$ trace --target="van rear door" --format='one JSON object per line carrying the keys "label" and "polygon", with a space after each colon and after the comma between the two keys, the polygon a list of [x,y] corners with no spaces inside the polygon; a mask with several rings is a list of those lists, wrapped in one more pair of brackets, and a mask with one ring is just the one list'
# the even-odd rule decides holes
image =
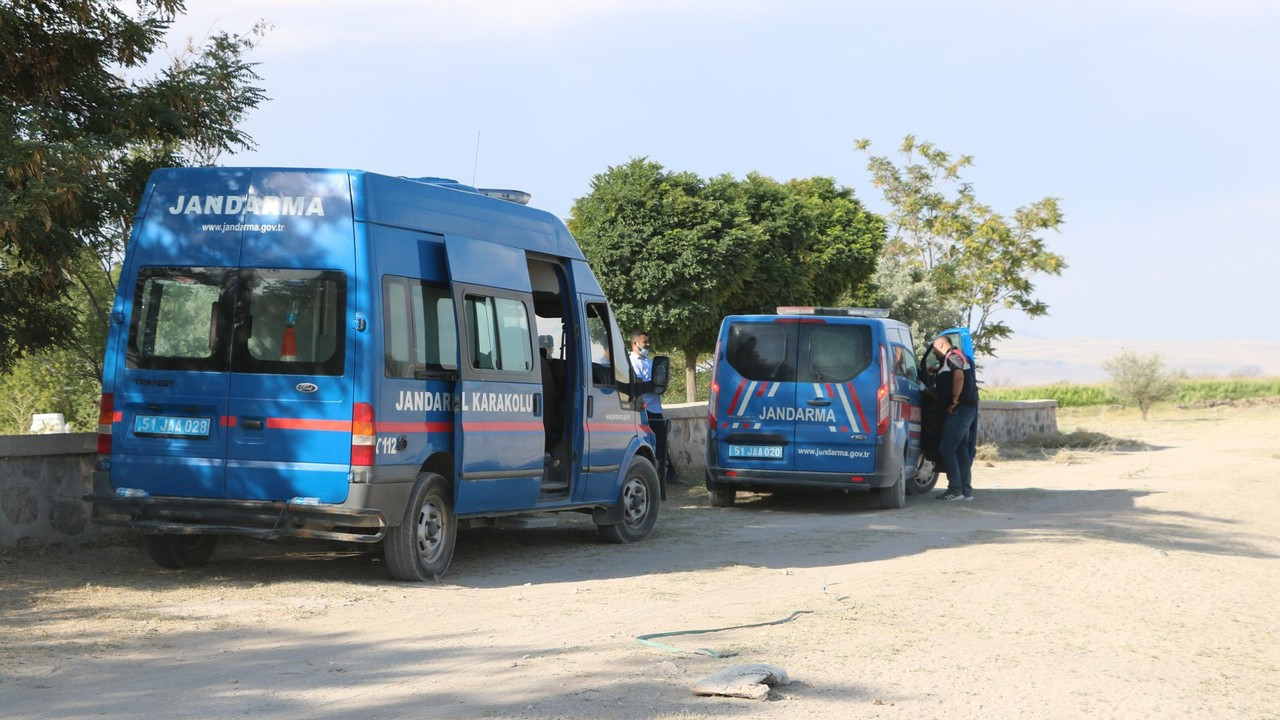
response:
{"label": "van rear door", "polygon": [[877,393],[880,388],[880,377],[873,321],[826,318],[824,322],[801,324],[796,389],[796,406],[802,410],[797,418],[795,434],[797,444],[795,470],[805,472],[847,473],[850,477],[873,473],[876,467],[877,420],[878,416]]}
{"label": "van rear door", "polygon": [[283,500],[308,497],[327,504],[345,501],[349,484],[356,347],[358,335],[351,330],[360,306],[350,180],[345,172],[253,171],[247,189],[246,210],[241,222],[242,248],[236,278],[227,427],[226,495],[238,499]]}
{"label": "van rear door", "polygon": [[[141,489],[155,495],[221,498],[225,493],[225,459],[227,435],[230,327],[242,233],[239,224],[250,172],[230,169],[166,169],[153,172],[141,203],[128,249],[111,321],[122,325],[113,331],[104,386],[113,392],[111,475],[114,486]],[[230,197],[237,208],[227,208]]]}
{"label": "van rear door", "polygon": [[531,509],[537,505],[546,458],[541,371],[535,360],[532,339],[532,293],[527,261],[524,250],[477,240],[448,236],[444,237],[459,329],[459,402],[455,417],[456,512],[460,515],[495,511]]}
{"label": "van rear door", "polygon": [[794,379],[800,322],[793,318],[729,318],[722,339],[723,359],[718,361],[716,380],[718,385],[713,416],[717,419],[716,448],[718,465],[725,468],[792,470],[795,462],[796,390]]}

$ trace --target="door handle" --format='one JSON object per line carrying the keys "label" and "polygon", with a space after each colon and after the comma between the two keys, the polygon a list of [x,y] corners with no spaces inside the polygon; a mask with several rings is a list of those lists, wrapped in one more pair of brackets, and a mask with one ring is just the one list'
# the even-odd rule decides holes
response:
{"label": "door handle", "polygon": [[593,417],[594,407],[594,396],[588,395],[586,399],[586,416],[589,418]]}
{"label": "door handle", "polygon": [[541,403],[542,397],[541,393],[533,393],[533,415],[536,417],[541,415]]}
{"label": "door handle", "polygon": [[241,420],[241,426],[248,430],[261,430],[264,426],[264,421],[260,418],[250,419],[246,418]]}
{"label": "door handle", "polygon": [[831,404],[830,400],[822,397],[817,397],[807,401],[807,404],[811,406],[821,407],[825,407]]}

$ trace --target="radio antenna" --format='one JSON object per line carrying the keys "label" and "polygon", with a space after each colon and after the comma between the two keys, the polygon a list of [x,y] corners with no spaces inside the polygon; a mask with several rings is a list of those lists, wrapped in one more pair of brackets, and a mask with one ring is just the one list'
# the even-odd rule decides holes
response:
{"label": "radio antenna", "polygon": [[478,129],[477,133],[477,137],[475,145],[475,156],[473,162],[473,175],[471,181],[471,185],[474,186],[476,181],[476,172],[478,164],[478,158],[480,143],[480,132]]}

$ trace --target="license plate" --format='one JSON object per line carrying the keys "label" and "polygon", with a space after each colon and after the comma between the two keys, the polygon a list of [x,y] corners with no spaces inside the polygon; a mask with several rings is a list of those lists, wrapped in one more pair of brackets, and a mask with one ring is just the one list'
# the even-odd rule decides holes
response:
{"label": "license plate", "polygon": [[206,418],[139,415],[135,416],[134,431],[135,435],[169,437],[196,438],[207,438],[210,432],[211,420]]}
{"label": "license plate", "polygon": [[729,445],[728,450],[729,457],[742,458],[782,459],[783,455],[783,446],[751,445]]}

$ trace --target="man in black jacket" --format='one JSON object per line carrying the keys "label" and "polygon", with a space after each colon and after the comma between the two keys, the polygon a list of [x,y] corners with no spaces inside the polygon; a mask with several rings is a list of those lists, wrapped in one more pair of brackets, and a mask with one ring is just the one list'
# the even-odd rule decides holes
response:
{"label": "man in black jacket", "polygon": [[978,392],[975,369],[971,360],[944,335],[935,339],[931,349],[941,361],[935,378],[934,393],[939,407],[946,408],[938,449],[940,464],[948,479],[948,489],[937,498],[948,501],[969,501],[973,499],[971,479],[975,436],[978,405]]}

